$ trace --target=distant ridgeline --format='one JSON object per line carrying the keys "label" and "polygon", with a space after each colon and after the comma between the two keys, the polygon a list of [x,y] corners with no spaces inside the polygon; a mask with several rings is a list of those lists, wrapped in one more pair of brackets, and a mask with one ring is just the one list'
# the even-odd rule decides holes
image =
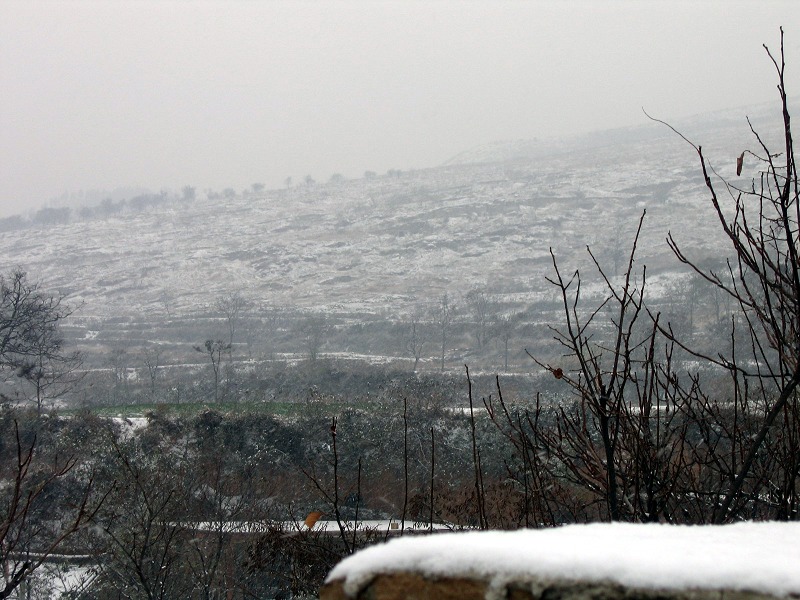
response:
{"label": "distant ridgeline", "polygon": [[321,600],[372,600],[429,599],[488,600],[506,598],[517,600],[654,599],[714,600],[800,597],[800,523],[741,523],[723,526],[675,526],[656,524],[591,524],[539,530],[465,532],[402,538],[364,550],[342,561],[331,571],[320,594]]}

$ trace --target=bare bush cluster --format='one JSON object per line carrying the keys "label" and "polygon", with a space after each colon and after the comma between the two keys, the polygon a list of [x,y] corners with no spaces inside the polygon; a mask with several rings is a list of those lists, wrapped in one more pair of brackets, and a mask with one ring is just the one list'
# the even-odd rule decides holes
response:
{"label": "bare bush cluster", "polygon": [[[777,152],[768,148],[751,124],[756,148],[739,156],[737,175],[741,173],[743,156],[756,163],[750,185],[724,179],[709,164],[701,148],[684,138],[697,151],[703,178],[722,231],[730,243],[733,258],[716,270],[704,268],[670,235],[667,241],[677,257],[720,294],[730,298],[734,309],[728,318],[726,339],[719,340],[716,353],[697,349],[646,303],[646,267],[636,268],[637,232],[623,277],[613,279],[588,251],[608,293],[599,305],[586,308],[581,301],[581,274],[564,275],[553,254],[554,275],[550,280],[562,297],[563,325],[551,328],[563,351],[563,362],[556,364],[536,360],[572,393],[573,400],[554,407],[537,402],[533,408],[518,410],[504,402],[498,385],[498,397],[487,402],[488,413],[514,446],[518,458],[511,477],[523,488],[533,523],[546,524],[599,519],[685,523],[721,523],[744,519],[796,519],[800,508],[800,417],[797,394],[800,377],[800,201],[789,111],[784,81],[783,42],[779,57],[766,50],[776,70],[783,120],[783,147]],[[720,189],[730,198],[730,206],[724,203]]]}

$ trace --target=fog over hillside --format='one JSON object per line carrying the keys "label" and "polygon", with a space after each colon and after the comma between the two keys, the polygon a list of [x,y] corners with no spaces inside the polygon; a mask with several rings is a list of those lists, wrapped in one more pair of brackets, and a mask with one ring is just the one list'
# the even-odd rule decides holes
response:
{"label": "fog over hillside", "polygon": [[[550,139],[645,123],[640,107],[669,120],[774,99],[773,69],[761,46],[779,47],[779,26],[786,27],[787,56],[797,56],[800,7],[794,0],[741,1],[595,2],[587,0],[512,2],[439,0],[398,2],[363,0],[242,2],[149,0],[145,2],[76,0],[68,3],[9,0],[0,3],[0,89],[9,91],[0,98],[0,217],[39,208],[46,203],[101,190],[145,188],[178,192],[187,183],[200,191],[230,187],[239,191],[257,181],[276,189],[287,178],[326,181],[336,172],[353,179],[368,171],[425,169],[464,151],[500,140]],[[796,68],[786,71],[789,94],[800,89]]]}
{"label": "fog over hillside", "polygon": [[[636,263],[648,266],[650,298],[669,302],[677,277],[686,277],[664,241],[669,230],[696,258],[720,260],[726,250],[705,191],[695,151],[665,126],[649,125],[551,141],[522,141],[491,144],[462,152],[442,166],[404,172],[395,170],[352,180],[299,182],[280,190],[249,190],[189,198],[161,196],[147,204],[141,196],[70,212],[65,223],[34,223],[0,234],[1,270],[22,267],[49,289],[62,291],[79,309],[72,320],[76,336],[89,345],[110,335],[109,344],[136,345],[141,335],[180,345],[205,338],[219,327],[218,298],[237,293],[247,301],[249,317],[260,318],[270,310],[297,316],[315,313],[342,319],[342,323],[403,320],[419,309],[432,310],[445,292],[459,302],[473,288],[488,292],[500,312],[528,311],[530,322],[551,318],[543,307],[554,300],[554,289],[544,278],[552,272],[551,247],[563,269],[581,268],[589,283],[594,269],[585,248],[589,246],[610,274],[624,262],[639,218],[647,211]],[[755,165],[747,163],[741,178],[735,178],[735,160],[742,149],[752,147],[744,113],[770,137],[774,135],[772,106],[760,106],[698,117],[675,124],[688,136],[702,143],[716,172],[734,182],[753,177]],[[353,350],[401,356],[403,350],[378,342],[348,343],[345,339],[329,343],[327,351]],[[121,323],[135,323],[151,333],[134,333]],[[163,326],[183,322],[179,336]],[[300,352],[289,344],[288,337],[281,349]],[[595,291],[588,285],[582,294],[589,298]],[[517,339],[518,352],[529,341]]]}

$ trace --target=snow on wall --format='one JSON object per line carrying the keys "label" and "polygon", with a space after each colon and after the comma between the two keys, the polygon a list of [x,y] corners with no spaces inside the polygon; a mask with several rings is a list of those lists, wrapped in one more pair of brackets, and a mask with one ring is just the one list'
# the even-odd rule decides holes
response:
{"label": "snow on wall", "polygon": [[650,589],[685,589],[754,591],[779,596],[800,595],[800,523],[744,523],[723,526],[679,526],[652,524],[604,524],[574,525],[551,529],[504,532],[497,531],[453,533],[395,539],[381,545],[369,547],[340,562],[329,574],[326,583],[344,579],[344,591],[351,596],[379,574],[410,572],[433,578],[456,577],[482,579],[494,586],[542,578],[577,580],[592,582],[608,581],[630,587]]}

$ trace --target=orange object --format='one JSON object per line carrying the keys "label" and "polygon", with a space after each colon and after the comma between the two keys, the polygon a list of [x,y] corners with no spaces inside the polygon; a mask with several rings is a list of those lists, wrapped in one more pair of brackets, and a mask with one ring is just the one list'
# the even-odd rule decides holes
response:
{"label": "orange object", "polygon": [[309,515],[305,518],[304,523],[308,529],[312,529],[316,523],[325,513],[318,511],[313,511],[308,514]]}

